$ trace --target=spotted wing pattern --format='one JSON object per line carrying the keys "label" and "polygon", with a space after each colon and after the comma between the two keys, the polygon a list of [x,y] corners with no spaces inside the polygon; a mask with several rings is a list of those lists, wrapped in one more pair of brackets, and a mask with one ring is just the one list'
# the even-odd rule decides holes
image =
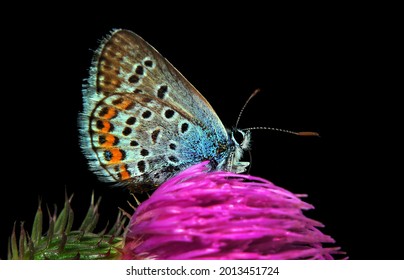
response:
{"label": "spotted wing pattern", "polygon": [[171,176],[191,165],[206,159],[222,165],[229,156],[229,138],[224,126],[212,108],[203,96],[165,59],[158,52],[135,33],[125,30],[116,30],[102,42],[100,48],[96,51],[88,82],[83,91],[84,99],[84,110],[80,119],[81,140],[83,149],[90,163],[90,167],[105,181],[116,182],[134,187],[147,186],[155,187]]}

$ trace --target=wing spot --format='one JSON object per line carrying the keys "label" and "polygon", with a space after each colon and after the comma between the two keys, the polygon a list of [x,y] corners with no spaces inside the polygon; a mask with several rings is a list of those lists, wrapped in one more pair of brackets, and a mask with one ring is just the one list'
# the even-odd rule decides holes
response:
{"label": "wing spot", "polygon": [[105,150],[104,153],[104,159],[107,161],[111,161],[111,160],[113,156],[112,152],[109,150]]}
{"label": "wing spot", "polygon": [[97,120],[96,124],[96,128],[100,130],[104,128],[104,125],[102,120]]}
{"label": "wing spot", "polygon": [[145,172],[146,166],[145,161],[142,160],[138,162],[137,165],[138,168],[141,173]]}
{"label": "wing spot", "polygon": [[111,119],[117,116],[117,111],[113,108],[108,107],[104,107],[100,110],[99,114],[99,118],[100,117],[107,119]]}
{"label": "wing spot", "polygon": [[105,143],[106,141],[105,135],[100,135],[99,138],[99,144],[101,145]]}
{"label": "wing spot", "polygon": [[143,112],[142,117],[145,119],[147,119],[151,117],[151,113],[148,109],[147,111]]}
{"label": "wing spot", "polygon": [[142,149],[140,153],[142,156],[146,156],[149,155],[149,151],[145,149]]}
{"label": "wing spot", "polygon": [[127,136],[132,133],[132,129],[129,127],[125,127],[122,132],[123,135],[126,136]]}
{"label": "wing spot", "polygon": [[[119,179],[124,180],[126,180],[130,178],[131,174],[128,170],[128,166],[125,164],[126,165],[121,165],[120,167],[120,172],[116,175],[118,175]],[[117,171],[119,171],[119,169],[115,171],[119,172]]]}
{"label": "wing spot", "polygon": [[137,147],[135,146],[139,146],[139,143],[137,141],[133,140],[130,142],[130,146]]}
{"label": "wing spot", "polygon": [[183,123],[181,126],[181,133],[184,133],[188,130],[189,126],[187,123]]}
{"label": "wing spot", "polygon": [[145,60],[144,63],[144,65],[149,68],[153,67],[153,61],[152,61],[148,59],[149,60]]}
{"label": "wing spot", "polygon": [[171,150],[176,150],[176,146],[177,148],[176,144],[172,143],[171,144],[170,142],[169,147]]}
{"label": "wing spot", "polygon": [[177,166],[169,165],[164,171],[171,173],[176,171],[180,171],[180,168]]}
{"label": "wing spot", "polygon": [[120,160],[125,160],[126,158],[126,152],[124,150],[120,149],[119,150],[121,154],[121,156]]}
{"label": "wing spot", "polygon": [[163,99],[165,96],[168,90],[168,87],[165,85],[161,86],[160,87],[157,91],[157,96],[161,99]]}
{"label": "wing spot", "polygon": [[[102,123],[102,128],[99,130],[104,133],[110,132],[114,130],[114,128],[113,124],[108,121],[101,121]],[[98,121],[97,120],[97,125],[99,125]],[[100,126],[101,128],[101,125]]]}
{"label": "wing spot", "polygon": [[152,101],[152,99],[148,97],[144,97],[142,100],[143,103],[150,103],[148,102]]}
{"label": "wing spot", "polygon": [[113,163],[117,163],[120,161],[124,160],[126,157],[126,153],[125,151],[121,149],[113,148],[114,149],[105,150],[104,152],[104,156],[105,160],[113,164]]}
{"label": "wing spot", "polygon": [[138,67],[137,65],[135,72],[137,73],[135,74],[142,75],[144,74],[144,70],[142,66],[140,64]]}
{"label": "wing spot", "polygon": [[136,121],[136,117],[132,117],[134,116],[130,117],[129,117],[126,122],[126,124],[131,125],[133,125]]}
{"label": "wing spot", "polygon": [[155,143],[157,142],[157,139],[160,132],[160,129],[156,129],[152,132],[151,136],[152,142]]}
{"label": "wing spot", "polygon": [[105,134],[107,135],[100,135],[98,141],[99,139],[99,144],[105,147],[116,146],[119,142],[119,138],[114,136],[110,134]]}
{"label": "wing spot", "polygon": [[107,114],[108,114],[109,110],[109,108],[108,107],[104,107],[100,110],[99,115],[101,117],[102,117]]}
{"label": "wing spot", "polygon": [[115,105],[121,104],[124,100],[122,97],[119,98],[112,101],[112,104]]}
{"label": "wing spot", "polygon": [[[113,137],[113,141],[112,145],[115,146],[119,143],[119,138],[117,137],[115,137],[111,135]],[[108,141],[108,136],[107,139]]]}
{"label": "wing spot", "polygon": [[139,78],[137,75],[131,75],[133,76],[129,77],[128,81],[131,83],[138,83],[140,79]]}
{"label": "wing spot", "polygon": [[175,112],[173,110],[169,109],[165,111],[165,117],[168,119],[172,118]]}
{"label": "wing spot", "polygon": [[169,156],[168,159],[172,162],[177,163],[179,161],[177,157],[173,156]]}
{"label": "wing spot", "polygon": [[125,110],[132,110],[135,106],[136,105],[132,102],[131,102],[126,106]]}

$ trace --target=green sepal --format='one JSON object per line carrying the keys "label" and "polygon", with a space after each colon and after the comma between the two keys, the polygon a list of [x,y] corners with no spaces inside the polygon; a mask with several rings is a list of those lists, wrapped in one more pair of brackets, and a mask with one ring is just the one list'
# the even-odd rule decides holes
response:
{"label": "green sepal", "polygon": [[65,200],[64,207],[58,216],[56,210],[52,215],[48,208],[49,222],[49,227],[47,233],[43,234],[42,230],[43,218],[43,212],[41,208],[41,202],[39,202],[39,206],[34,219],[31,235],[24,229],[23,223],[21,223],[19,239],[17,242],[16,226],[14,226],[9,242],[8,251],[8,259],[26,259],[45,260],[50,259],[54,260],[79,259],[93,260],[104,259],[119,259],[124,243],[123,233],[128,220],[126,216],[119,211],[114,225],[107,232],[107,227],[99,233],[94,233],[99,217],[98,211],[100,202],[100,197],[95,204],[93,193],[89,208],[79,230],[72,230],[74,215],[71,205],[72,196],[69,198],[65,195]]}

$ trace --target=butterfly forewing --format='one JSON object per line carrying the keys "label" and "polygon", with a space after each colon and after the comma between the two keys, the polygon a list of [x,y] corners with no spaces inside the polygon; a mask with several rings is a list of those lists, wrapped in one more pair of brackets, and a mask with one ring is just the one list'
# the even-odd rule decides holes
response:
{"label": "butterfly forewing", "polygon": [[134,33],[124,30],[119,30],[113,32],[101,45],[95,56],[87,86],[84,91],[84,111],[81,119],[82,145],[91,167],[106,181],[127,183],[131,185],[157,185],[184,168],[206,159],[214,159],[227,143],[228,137],[225,129],[214,111],[202,95],[166,60],[152,47]]}
{"label": "butterfly forewing", "polygon": [[106,41],[100,52],[97,64],[96,85],[97,93],[105,95],[112,93],[137,93],[155,96],[180,110],[190,115],[189,117],[207,126],[215,123],[214,129],[221,129],[221,133],[225,133],[225,129],[221,122],[217,125],[216,121],[218,117],[211,106],[206,100],[174,67],[151,46],[140,37],[131,31],[123,30],[119,30],[114,32]]}

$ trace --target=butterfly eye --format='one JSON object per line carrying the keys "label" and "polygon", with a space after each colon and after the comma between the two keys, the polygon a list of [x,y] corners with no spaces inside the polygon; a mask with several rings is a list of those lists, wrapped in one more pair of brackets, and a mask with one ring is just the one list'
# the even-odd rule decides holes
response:
{"label": "butterfly eye", "polygon": [[244,139],[244,133],[242,133],[242,132],[238,130],[234,130],[233,133],[233,138],[238,145],[239,143],[239,145],[243,143]]}

